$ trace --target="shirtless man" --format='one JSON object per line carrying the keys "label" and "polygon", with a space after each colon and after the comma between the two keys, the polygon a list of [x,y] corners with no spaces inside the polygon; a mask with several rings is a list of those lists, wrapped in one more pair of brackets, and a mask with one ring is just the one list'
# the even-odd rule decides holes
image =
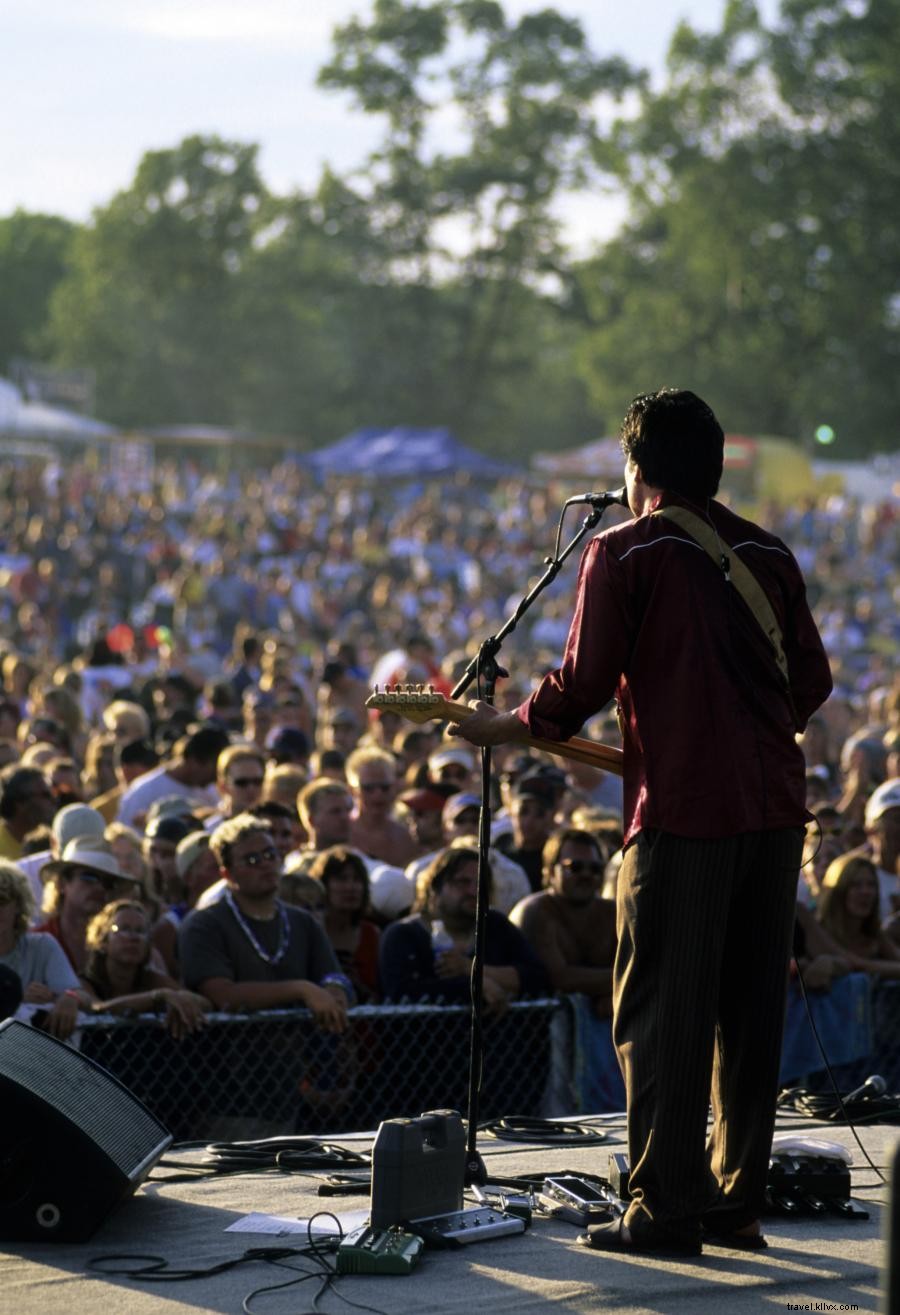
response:
{"label": "shirtless man", "polygon": [[405,867],[417,854],[417,848],[407,828],[393,818],[391,814],[397,791],[397,773],[395,759],[389,754],[376,748],[362,748],[352,753],[346,764],[347,778],[354,797],[355,811],[351,826],[350,843],[368,856],[397,867]]}
{"label": "shirtless man", "polygon": [[586,831],[569,828],[557,831],[548,840],[543,851],[544,889],[520,900],[509,917],[521,930],[540,959],[555,990],[562,992],[578,992],[591,997],[597,1017],[610,1017],[612,1012],[612,969],[616,948],[615,902],[599,896],[604,867],[601,851],[595,839]]}

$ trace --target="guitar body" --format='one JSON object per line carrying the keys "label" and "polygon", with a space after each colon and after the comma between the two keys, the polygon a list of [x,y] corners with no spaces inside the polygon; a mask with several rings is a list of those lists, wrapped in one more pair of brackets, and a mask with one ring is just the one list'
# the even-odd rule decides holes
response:
{"label": "guitar body", "polygon": [[[437,719],[458,724],[471,714],[471,709],[465,704],[449,700],[432,689],[421,686],[404,685],[373,692],[366,701],[366,707],[390,709],[406,719],[418,723]],[[619,776],[623,775],[623,755],[620,749],[580,737],[575,737],[563,742],[550,741],[539,737],[530,736],[522,743],[558,757],[580,762]]]}

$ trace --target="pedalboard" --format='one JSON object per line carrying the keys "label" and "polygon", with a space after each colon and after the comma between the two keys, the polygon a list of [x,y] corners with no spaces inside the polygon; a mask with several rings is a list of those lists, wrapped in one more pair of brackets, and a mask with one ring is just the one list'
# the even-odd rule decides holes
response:
{"label": "pedalboard", "polygon": [[492,1207],[482,1205],[445,1214],[410,1220],[405,1226],[422,1239],[426,1246],[437,1248],[454,1248],[499,1237],[523,1233],[527,1225],[522,1217],[502,1212]]}

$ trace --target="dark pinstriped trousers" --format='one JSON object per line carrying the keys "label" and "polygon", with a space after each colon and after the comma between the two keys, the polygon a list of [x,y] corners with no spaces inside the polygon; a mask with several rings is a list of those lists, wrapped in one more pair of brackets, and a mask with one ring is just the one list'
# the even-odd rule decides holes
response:
{"label": "dark pinstriped trousers", "polygon": [[[627,1091],[631,1202],[625,1221],[638,1232],[648,1228],[688,1237],[696,1236],[702,1215],[727,1231],[759,1217],[762,1209],[774,1123],[789,960],[803,831],[793,827],[712,840],[687,839],[658,831],[642,831],[624,855],[617,891],[618,946],[614,970],[614,1039]],[[707,1146],[707,1119],[711,1098],[715,1124]]]}

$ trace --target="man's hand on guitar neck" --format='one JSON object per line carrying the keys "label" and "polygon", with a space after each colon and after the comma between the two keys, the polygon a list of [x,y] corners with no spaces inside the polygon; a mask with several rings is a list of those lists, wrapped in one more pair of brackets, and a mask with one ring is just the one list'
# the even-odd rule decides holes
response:
{"label": "man's hand on guitar neck", "polygon": [[459,723],[448,728],[447,735],[461,737],[478,746],[494,746],[512,742],[527,742],[529,738],[528,730],[513,712],[499,712],[492,706],[480,700],[470,701],[469,705],[473,711]]}

